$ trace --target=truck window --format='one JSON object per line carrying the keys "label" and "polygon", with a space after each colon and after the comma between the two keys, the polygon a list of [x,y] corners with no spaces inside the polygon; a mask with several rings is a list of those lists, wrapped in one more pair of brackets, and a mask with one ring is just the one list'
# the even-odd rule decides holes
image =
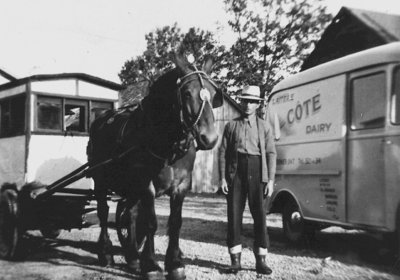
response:
{"label": "truck window", "polygon": [[379,73],[371,75],[356,78],[351,81],[351,130],[367,129],[383,127],[385,123],[386,99],[386,80],[385,73]]}
{"label": "truck window", "polygon": [[19,95],[17,96],[11,97],[0,101],[0,137],[8,137],[20,135],[24,134],[25,126],[25,99],[26,101],[25,95]]}
{"label": "truck window", "polygon": [[393,74],[393,96],[392,101],[393,99],[392,111],[394,115],[393,118],[393,122],[396,124],[400,124],[400,67],[396,67]]}

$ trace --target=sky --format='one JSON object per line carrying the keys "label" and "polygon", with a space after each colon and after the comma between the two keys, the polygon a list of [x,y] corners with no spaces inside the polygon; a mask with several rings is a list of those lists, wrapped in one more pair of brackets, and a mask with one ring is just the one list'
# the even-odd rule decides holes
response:
{"label": "sky", "polygon": [[[145,49],[145,35],[159,27],[176,23],[184,31],[191,27],[197,27],[217,34],[216,38],[223,44],[229,46],[233,41],[233,36],[227,25],[227,15],[224,9],[223,0],[0,0],[0,32],[1,36],[0,55],[0,68],[17,78],[21,78],[38,74],[49,74],[78,72],[88,74],[119,83],[118,74],[126,61],[142,53]],[[342,6],[385,12],[400,15],[400,0],[325,0],[329,12],[335,15]]]}

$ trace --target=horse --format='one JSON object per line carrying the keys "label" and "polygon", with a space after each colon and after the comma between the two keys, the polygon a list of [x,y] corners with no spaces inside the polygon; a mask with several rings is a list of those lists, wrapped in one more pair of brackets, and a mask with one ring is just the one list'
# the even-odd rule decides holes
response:
{"label": "horse", "polygon": [[[154,236],[157,229],[157,219],[155,211],[155,198],[165,194],[169,195],[171,212],[168,222],[169,243],[165,258],[165,268],[170,279],[185,279],[182,253],[179,247],[179,237],[182,220],[182,207],[185,195],[191,186],[191,175],[197,150],[210,150],[216,145],[218,138],[212,109],[222,105],[223,99],[221,90],[210,77],[213,62],[210,56],[205,60],[201,71],[187,61],[183,54],[179,53],[175,55],[175,68],[160,76],[150,88],[149,94],[134,108],[107,112],[93,122],[90,129],[87,153],[91,167],[109,159],[114,159],[111,163],[97,169],[90,174],[95,183],[94,192],[97,203],[97,211],[101,229],[98,241],[98,258],[101,265],[113,265],[112,244],[109,237],[107,223],[109,209],[107,203],[107,192],[113,191],[125,199],[129,214],[129,231],[124,250],[126,263],[132,272],[142,274],[148,278],[159,277],[163,271],[154,259]],[[144,249],[139,253],[138,244],[145,238]]]}

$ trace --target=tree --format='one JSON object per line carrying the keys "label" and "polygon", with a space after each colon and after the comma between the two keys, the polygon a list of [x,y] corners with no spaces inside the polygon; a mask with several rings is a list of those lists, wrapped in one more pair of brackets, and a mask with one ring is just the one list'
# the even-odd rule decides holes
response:
{"label": "tree", "polygon": [[183,37],[179,28],[175,24],[172,26],[166,26],[158,29],[145,35],[145,38],[147,42],[147,46],[143,54],[125,62],[119,75],[123,85],[127,86],[136,83],[146,81],[151,84],[160,76],[162,72],[173,67],[172,59],[173,51],[176,47]]}
{"label": "tree", "polygon": [[263,92],[270,92],[275,84],[287,75],[299,71],[301,63],[311,51],[314,44],[319,38],[326,26],[331,21],[332,16],[326,12],[326,8],[322,4],[322,0],[255,0],[250,2],[245,0],[224,0],[228,14],[232,16],[228,23],[237,36],[237,40],[230,49],[231,59],[224,65],[228,68],[227,77],[227,84],[233,87],[239,87],[245,84],[256,84],[261,86]]}
{"label": "tree", "polygon": [[145,38],[147,42],[147,46],[143,54],[125,62],[124,66],[119,74],[120,79],[125,86],[143,81],[148,81],[150,85],[161,75],[166,71],[174,67],[173,61],[174,55],[177,51],[193,55],[195,59],[195,64],[199,69],[206,55],[211,55],[217,60],[226,53],[224,46],[217,46],[212,33],[208,31],[204,31],[197,28],[190,28],[187,33],[182,33],[176,23],[172,26],[167,26],[157,29],[153,32],[146,34]]}

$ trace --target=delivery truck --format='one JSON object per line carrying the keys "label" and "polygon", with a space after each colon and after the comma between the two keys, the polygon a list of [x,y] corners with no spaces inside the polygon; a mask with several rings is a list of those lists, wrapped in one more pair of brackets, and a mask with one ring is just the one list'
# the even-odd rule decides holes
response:
{"label": "delivery truck", "polygon": [[275,86],[268,99],[270,110],[277,115],[276,134],[280,134],[280,139],[276,142],[277,158],[276,186],[270,202],[270,213],[277,212],[282,213],[284,235],[288,240],[296,242],[319,229],[334,225],[346,228],[356,228],[381,233],[389,233],[399,238],[400,226],[400,43],[391,43],[353,54],[328,62],[289,77]]}

